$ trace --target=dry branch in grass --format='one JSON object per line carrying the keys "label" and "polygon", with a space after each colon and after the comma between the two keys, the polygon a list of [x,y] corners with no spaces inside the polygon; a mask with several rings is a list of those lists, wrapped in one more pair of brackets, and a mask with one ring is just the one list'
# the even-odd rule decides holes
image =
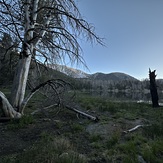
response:
{"label": "dry branch in grass", "polygon": [[99,121],[99,119],[96,115],[96,117],[86,113],[77,109],[66,105],[65,107],[68,109],[77,113],[90,119],[97,122]]}
{"label": "dry branch in grass", "polygon": [[128,130],[122,132],[125,133],[129,133],[135,131],[140,128],[146,126],[151,126],[149,125],[138,125]]}
{"label": "dry branch in grass", "polygon": [[128,130],[122,132],[127,133],[132,132],[145,125],[138,125]]}
{"label": "dry branch in grass", "polygon": [[[74,107],[68,105],[65,103],[70,103],[70,100],[72,101],[73,97],[75,96],[75,92],[71,95],[70,99],[71,100],[65,98],[63,101],[63,97],[61,98],[66,91],[65,91],[67,86],[70,87],[72,87],[73,86],[68,83],[62,80],[54,79],[50,80],[49,80],[41,84],[32,90],[27,97],[32,97],[30,96],[34,94],[32,93],[39,91],[40,89],[46,87],[44,86],[49,86],[51,90],[52,88],[53,92],[54,95],[54,92],[56,97],[57,95],[57,101],[56,101],[52,98],[53,96],[49,95],[51,96],[45,96],[47,97],[51,100],[49,101],[53,101],[54,103],[47,106],[43,108],[38,109],[31,113],[33,115],[40,111],[48,109],[52,107],[58,107],[56,106],[60,107],[61,106],[74,112],[90,119],[97,122],[98,120],[99,122],[99,118],[91,115],[82,111],[79,110]],[[61,89],[58,87],[61,87],[63,89],[62,92]],[[59,90],[58,92],[58,88]],[[59,91],[61,91],[60,93]],[[27,100],[28,102],[28,99]]]}

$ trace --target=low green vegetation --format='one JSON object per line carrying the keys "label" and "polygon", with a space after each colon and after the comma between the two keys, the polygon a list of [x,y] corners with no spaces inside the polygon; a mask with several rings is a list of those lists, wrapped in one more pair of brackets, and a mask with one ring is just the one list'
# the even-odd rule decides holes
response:
{"label": "low green vegetation", "polygon": [[120,139],[120,133],[116,132],[118,133],[115,132],[111,137],[110,136],[106,142],[106,145],[107,149],[111,149],[113,147],[117,144],[119,143]]}
{"label": "low green vegetation", "polygon": [[16,120],[12,120],[7,124],[7,128],[10,130],[18,130],[16,129],[24,128],[30,125],[31,124],[35,123],[35,118],[34,120],[33,116],[29,115],[25,115],[20,119]]}
{"label": "low green vegetation", "polygon": [[35,163],[42,162],[47,162],[64,163],[70,163],[74,162],[82,163],[86,162],[86,160],[84,156],[77,153],[74,149],[70,142],[65,138],[59,137],[55,137],[45,133],[43,133],[41,139],[38,143],[33,145],[31,148],[24,152],[16,159],[18,162],[27,163],[31,162]]}
{"label": "low green vegetation", "polygon": [[72,131],[74,133],[80,132],[79,133],[83,131],[84,129],[84,127],[82,125],[75,123],[71,125]]}
{"label": "low green vegetation", "polygon": [[42,132],[40,136],[40,140],[34,144],[29,148],[28,148],[15,158],[3,158],[3,163],[13,162],[18,163],[44,163],[48,162],[55,163],[86,163],[86,158],[82,155],[77,153],[74,148],[71,144],[68,139],[60,137],[55,137],[45,132]]}
{"label": "low green vegetation", "polygon": [[90,142],[99,142],[101,139],[102,141],[102,139],[101,135],[97,134],[92,134],[92,136],[91,134],[89,138]]}
{"label": "low green vegetation", "polygon": [[[110,101],[105,98],[97,97],[78,93],[77,96],[76,101],[79,105],[81,110],[89,114],[99,117],[100,121],[98,122],[93,122],[86,118],[76,114],[67,109],[61,108],[60,111],[53,109],[46,111],[46,114],[40,112],[33,116],[27,115],[18,121],[12,121],[7,123],[6,133],[8,132],[16,135],[24,130],[26,135],[31,129],[32,131],[27,136],[32,135],[33,143],[24,147],[24,150],[14,153],[7,154],[0,156],[0,162],[9,163],[30,163],[45,162],[64,163],[107,162],[115,163],[113,162],[128,163],[152,162],[162,163],[163,157],[163,108],[152,108],[151,105],[143,103],[119,102]],[[34,111],[34,107],[37,105],[37,101],[42,97],[37,96],[28,104],[29,113]],[[143,125],[132,132],[124,132],[138,125]]]}
{"label": "low green vegetation", "polygon": [[[109,135],[105,135],[101,140],[101,135],[95,134],[90,136],[90,143],[94,142],[93,147],[96,147],[96,151],[93,152],[92,155],[99,155],[107,162],[116,162],[133,163],[137,163],[143,160],[145,162],[156,162],[161,163],[163,158],[163,115],[163,107],[157,108],[152,108],[151,105],[143,103],[121,102],[115,102],[100,98],[101,97],[92,97],[94,96],[89,97],[82,95],[79,101],[83,108],[88,109],[87,106],[89,106],[89,110],[95,110],[96,112],[100,112],[101,125],[103,124],[110,123],[114,122],[115,126],[117,125],[118,130],[112,131]],[[133,132],[126,133],[122,132],[137,126],[138,125],[144,125]]]}

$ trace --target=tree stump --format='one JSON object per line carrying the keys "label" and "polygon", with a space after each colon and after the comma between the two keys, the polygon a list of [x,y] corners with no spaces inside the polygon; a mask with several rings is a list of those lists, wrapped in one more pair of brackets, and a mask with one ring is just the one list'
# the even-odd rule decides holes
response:
{"label": "tree stump", "polygon": [[153,107],[159,107],[158,100],[159,100],[158,95],[156,81],[155,79],[157,75],[155,74],[156,70],[152,71],[149,69],[149,73],[150,85],[150,94],[151,92],[152,103]]}

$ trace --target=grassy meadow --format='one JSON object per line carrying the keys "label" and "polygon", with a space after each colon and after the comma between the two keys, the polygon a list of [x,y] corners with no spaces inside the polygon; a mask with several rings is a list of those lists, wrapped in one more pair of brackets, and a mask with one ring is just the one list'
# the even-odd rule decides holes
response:
{"label": "grassy meadow", "polygon": [[[0,124],[1,130],[0,137],[4,137],[0,141],[1,145],[0,156],[0,162],[5,163],[38,163],[42,162],[57,163],[103,163],[141,163],[162,163],[163,157],[163,107],[156,108],[152,108],[151,105],[143,103],[125,102],[115,102],[108,99],[95,96],[88,95],[78,92],[76,95],[75,101],[78,105],[80,110],[94,116],[96,116],[100,119],[97,123],[93,121],[64,108],[52,108],[48,110],[43,110],[33,115],[29,114],[37,108],[39,101],[43,98],[39,95],[36,95],[30,102],[27,107],[26,115],[21,119],[17,121],[12,121]],[[140,125],[142,126],[131,132],[127,132],[128,130],[137,126]]]}

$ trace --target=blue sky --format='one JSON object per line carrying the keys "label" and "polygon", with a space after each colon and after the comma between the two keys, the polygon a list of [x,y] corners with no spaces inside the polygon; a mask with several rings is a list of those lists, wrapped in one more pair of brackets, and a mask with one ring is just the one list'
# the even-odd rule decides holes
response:
{"label": "blue sky", "polygon": [[[105,38],[104,43],[105,41],[106,48],[96,44],[92,45],[87,42],[83,41],[81,42],[81,46],[83,50],[83,56],[90,70],[90,73],[101,72],[107,73],[114,72],[123,72],[133,76],[140,79],[148,78],[148,69],[151,68],[152,70],[156,69],[156,73],[158,74],[157,78],[163,78],[163,0],[77,0],[77,5],[84,19],[85,19],[95,27],[95,31],[100,37]],[[88,72],[85,68],[84,71]],[[83,70],[81,67],[78,68]]]}

